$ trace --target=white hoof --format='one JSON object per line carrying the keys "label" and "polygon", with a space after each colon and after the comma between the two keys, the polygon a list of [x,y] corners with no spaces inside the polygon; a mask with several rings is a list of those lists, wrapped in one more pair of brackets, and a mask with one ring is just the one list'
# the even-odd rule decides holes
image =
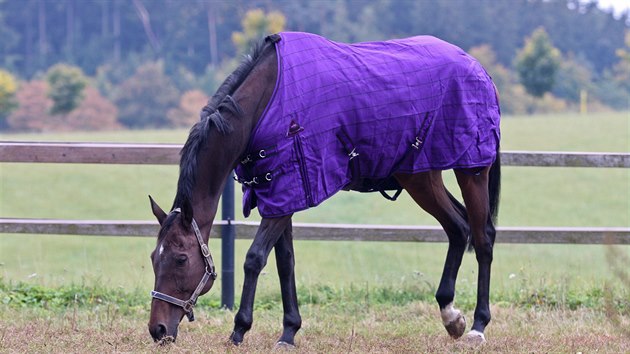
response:
{"label": "white hoof", "polygon": [[475,330],[473,330],[469,331],[463,339],[463,341],[470,345],[476,346],[480,345],[486,342],[486,341],[485,337],[483,333]]}

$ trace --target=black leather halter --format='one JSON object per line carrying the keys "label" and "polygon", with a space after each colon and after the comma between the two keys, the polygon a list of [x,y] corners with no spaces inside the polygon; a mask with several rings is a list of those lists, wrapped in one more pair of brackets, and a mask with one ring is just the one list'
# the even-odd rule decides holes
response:
{"label": "black leather halter", "polygon": [[[189,321],[194,321],[194,317],[193,308],[196,303],[197,299],[210,278],[214,281],[217,277],[213,260],[208,247],[202,237],[198,226],[193,217],[191,224],[200,247],[206,265],[205,268],[205,272],[194,292],[188,300],[182,300],[166,294],[154,290],[150,292],[153,299],[154,298],[182,307]],[[182,212],[178,207],[172,211],[176,213]]]}

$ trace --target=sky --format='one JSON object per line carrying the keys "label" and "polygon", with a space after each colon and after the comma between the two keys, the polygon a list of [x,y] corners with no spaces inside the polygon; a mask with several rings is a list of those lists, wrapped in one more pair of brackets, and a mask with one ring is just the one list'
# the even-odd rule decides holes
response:
{"label": "sky", "polygon": [[598,3],[600,8],[605,10],[607,9],[614,8],[614,11],[615,15],[619,15],[625,10],[626,10],[630,9],[630,0],[599,0]]}

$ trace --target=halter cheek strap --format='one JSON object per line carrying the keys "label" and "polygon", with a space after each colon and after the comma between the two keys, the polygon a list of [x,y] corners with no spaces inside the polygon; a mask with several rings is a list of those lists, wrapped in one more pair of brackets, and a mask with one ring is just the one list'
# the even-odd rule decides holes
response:
{"label": "halter cheek strap", "polygon": [[[170,303],[183,308],[189,321],[194,321],[194,317],[193,308],[197,300],[210,278],[214,281],[217,277],[213,260],[208,247],[202,237],[198,226],[196,222],[193,218],[191,223],[202,254],[204,258],[205,265],[205,273],[191,296],[188,300],[182,300],[166,294],[153,290],[151,293],[151,297]],[[178,208],[172,211],[178,213],[182,211]]]}

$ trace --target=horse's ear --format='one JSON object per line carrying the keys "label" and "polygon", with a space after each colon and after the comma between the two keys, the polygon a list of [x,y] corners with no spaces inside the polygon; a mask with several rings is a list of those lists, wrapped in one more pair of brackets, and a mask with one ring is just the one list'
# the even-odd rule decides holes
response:
{"label": "horse's ear", "polygon": [[149,195],[152,211],[154,215],[157,219],[160,225],[162,225],[167,216],[167,215],[159,206],[153,199],[150,195]]}
{"label": "horse's ear", "polygon": [[191,203],[189,201],[185,202],[184,202],[181,208],[182,210],[182,222],[183,220],[185,226],[189,226],[192,224],[193,216],[193,211]]}

